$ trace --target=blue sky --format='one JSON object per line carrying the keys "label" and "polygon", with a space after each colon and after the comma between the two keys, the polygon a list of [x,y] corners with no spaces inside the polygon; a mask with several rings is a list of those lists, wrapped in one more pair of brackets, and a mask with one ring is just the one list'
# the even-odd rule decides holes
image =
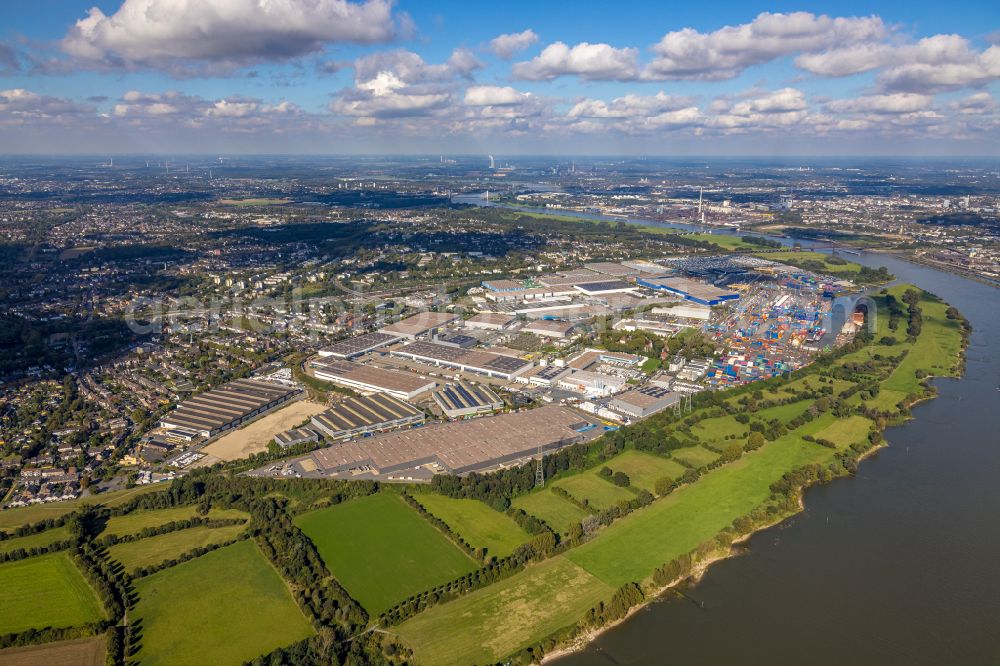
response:
{"label": "blue sky", "polygon": [[1000,148],[1000,3],[810,2],[785,3],[541,2],[389,2],[385,0],[118,0],[102,2],[37,1],[0,4],[0,152],[20,152],[440,152],[670,154],[993,154]]}

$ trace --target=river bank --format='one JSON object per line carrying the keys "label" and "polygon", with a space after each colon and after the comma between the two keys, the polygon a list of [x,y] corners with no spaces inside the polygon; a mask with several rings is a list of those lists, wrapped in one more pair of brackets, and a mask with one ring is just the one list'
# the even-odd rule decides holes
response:
{"label": "river bank", "polygon": [[[911,419],[886,424],[885,437],[890,444],[871,450],[856,475],[811,487],[805,496],[805,509],[774,528],[751,535],[743,556],[715,561],[696,587],[700,605],[665,598],[594,638],[590,644],[557,660],[566,666],[601,666],[611,662],[637,664],[661,663],[665,653],[680,663],[785,663],[842,664],[846,662],[923,664],[956,663],[992,663],[1000,647],[992,620],[1000,610],[1000,583],[993,572],[1000,553],[1000,536],[980,528],[1000,514],[1000,490],[992,480],[1000,460],[995,434],[1000,428],[1000,337],[1000,292],[954,275],[921,267],[891,255],[866,254],[856,260],[872,267],[884,265],[902,280],[925,287],[967,315],[974,329],[961,358],[965,370],[960,379],[941,376],[925,379],[938,395],[909,403]],[[782,640],[760,640],[782,626]]]}

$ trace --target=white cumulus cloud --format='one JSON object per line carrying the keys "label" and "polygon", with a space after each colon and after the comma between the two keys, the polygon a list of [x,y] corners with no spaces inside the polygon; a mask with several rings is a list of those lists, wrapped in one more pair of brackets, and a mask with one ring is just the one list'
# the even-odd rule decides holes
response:
{"label": "white cumulus cloud", "polygon": [[507,60],[511,59],[513,55],[528,48],[538,42],[538,36],[532,29],[527,29],[521,32],[502,34],[493,39],[489,43],[489,50],[502,59]]}
{"label": "white cumulus cloud", "polygon": [[637,61],[638,51],[634,48],[616,48],[604,43],[594,44],[583,42],[571,47],[562,42],[556,42],[549,45],[537,56],[529,61],[516,63],[511,70],[514,78],[536,81],[552,80],[561,76],[575,75],[587,80],[630,80],[636,78],[638,71]]}
{"label": "white cumulus cloud", "polygon": [[360,3],[342,0],[126,0],[111,16],[95,6],[71,27],[60,44],[64,52],[81,61],[107,67],[172,69],[188,67],[197,62],[208,63],[217,70],[267,60],[282,60],[318,51],[330,43],[374,43],[388,41],[397,33],[390,0],[366,0]]}

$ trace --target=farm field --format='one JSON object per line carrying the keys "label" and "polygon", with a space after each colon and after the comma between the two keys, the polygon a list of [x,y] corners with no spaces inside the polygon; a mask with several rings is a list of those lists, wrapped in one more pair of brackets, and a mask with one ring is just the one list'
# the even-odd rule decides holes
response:
{"label": "farm field", "polygon": [[101,619],[104,614],[97,597],[81,573],[64,551],[6,563],[0,565],[0,587],[3,602],[0,606],[0,634],[18,632],[34,627],[70,627]]}
{"label": "farm field", "polygon": [[250,540],[245,540],[135,581],[135,587],[140,599],[133,614],[142,621],[141,649],[135,659],[144,666],[198,664],[237,665],[278,648],[306,638],[314,633],[311,625],[299,609],[285,583]]}
{"label": "farm field", "polygon": [[692,446],[678,449],[671,451],[671,457],[675,459],[692,465],[697,468],[714,462],[719,456],[711,450],[698,446]]}
{"label": "farm field", "polygon": [[220,461],[230,461],[246,457],[267,450],[267,446],[275,434],[296,427],[309,418],[325,410],[328,406],[307,400],[296,400],[264,416],[241,428],[229,432],[207,446],[201,451],[207,455],[205,459],[199,461],[200,465],[210,465]]}
{"label": "farm field", "polygon": [[455,499],[432,493],[427,493],[414,496],[429,512],[444,522],[467,542],[474,547],[487,548],[487,554],[502,557],[511,554],[517,547],[531,539],[530,535],[506,515],[497,511],[480,501],[471,499]]}
{"label": "farm field", "polygon": [[565,489],[571,496],[580,501],[586,501],[590,506],[600,510],[609,508],[624,500],[629,500],[635,498],[635,493],[625,488],[620,487],[598,476],[595,470],[588,471],[556,481],[551,485]]}
{"label": "farm field", "polygon": [[478,568],[478,564],[396,495],[388,493],[380,493],[297,516],[294,523],[312,540],[330,571],[351,595],[372,615],[377,615],[416,593],[455,579]]}
{"label": "farm field", "polygon": [[199,526],[133,541],[121,543],[111,546],[108,550],[111,557],[121,563],[127,571],[132,572],[137,568],[160,564],[197,548],[225,542],[236,537],[246,529],[246,525],[233,525],[215,528]]}
{"label": "farm field", "polygon": [[594,539],[566,553],[566,557],[615,588],[627,582],[644,580],[657,567],[694,548],[766,500],[770,493],[770,485],[787,471],[803,464],[823,461],[833,456],[833,450],[803,441],[793,433],[778,439],[730,464],[709,472],[695,483],[681,488],[643,510],[636,511],[611,525]]}
{"label": "farm field", "polygon": [[94,637],[12,648],[0,650],[0,664],[7,666],[105,666],[105,639],[103,635]]}
{"label": "farm field", "polygon": [[[145,528],[157,527],[175,521],[183,520],[198,516],[195,504],[177,507],[135,512],[120,516],[114,516],[110,518],[100,536],[107,536],[111,535],[120,536],[140,533]],[[214,519],[235,518],[248,518],[246,513],[238,510],[218,509],[212,509],[207,516]]]}
{"label": "farm field", "polygon": [[39,533],[0,541],[0,553],[8,553],[21,548],[28,550],[37,547],[44,547],[69,538],[70,532],[68,527],[62,526],[63,527],[51,528]]}
{"label": "farm field", "polygon": [[512,506],[523,510],[527,513],[541,519],[554,530],[565,535],[573,524],[580,522],[590,514],[565,499],[554,494],[549,487],[545,489],[517,497],[512,502]]}
{"label": "farm field", "polygon": [[615,472],[622,472],[628,475],[633,486],[653,492],[657,480],[663,477],[674,479],[680,477],[687,470],[683,466],[672,460],[660,456],[632,450],[628,450],[605,463]]}
{"label": "farm field", "polygon": [[562,556],[556,556],[502,581],[449,602],[433,607],[400,625],[397,629],[400,637],[411,646],[417,663],[439,666],[461,666],[474,663],[495,663],[521,646],[541,639],[583,615],[599,601],[609,599],[614,590]]}

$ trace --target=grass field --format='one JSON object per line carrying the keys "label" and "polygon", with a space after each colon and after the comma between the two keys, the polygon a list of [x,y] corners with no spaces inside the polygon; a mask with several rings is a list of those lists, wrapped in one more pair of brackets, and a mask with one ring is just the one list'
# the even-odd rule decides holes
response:
{"label": "grass field", "polygon": [[566,556],[603,581],[616,588],[629,581],[641,581],[650,575],[654,569],[712,537],[738,517],[746,514],[767,499],[770,494],[769,486],[785,472],[797,466],[830,458],[834,451],[818,445],[804,442],[796,435],[788,435],[777,440],[735,462],[712,471],[693,484],[681,488],[643,510],[634,512],[602,531],[598,537],[568,552]]}
{"label": "grass field", "polygon": [[282,646],[288,645],[312,635],[313,629],[294,601],[285,583],[250,540],[244,540],[139,580],[134,584],[140,598],[133,615],[141,620],[141,649],[135,660],[145,666],[199,664],[237,665]]}
{"label": "grass field", "polygon": [[6,553],[11,552],[19,548],[23,548],[27,550],[37,547],[43,547],[69,538],[70,534],[68,527],[64,526],[62,527],[52,528],[39,533],[0,541],[0,553]]}
{"label": "grass field", "polygon": [[[100,536],[116,535],[121,536],[139,533],[146,527],[157,527],[174,521],[183,520],[197,516],[197,508],[194,504],[172,508],[147,511],[140,511],[120,516],[115,516],[110,518]],[[245,511],[212,509],[207,517],[215,519],[236,518],[249,518]]]}
{"label": "grass field", "polygon": [[769,252],[758,255],[769,259],[794,266],[798,266],[806,262],[816,262],[823,265],[823,270],[833,273],[855,273],[859,271],[861,267],[858,263],[848,262],[844,264],[829,263],[829,255],[820,252],[800,251],[778,251],[776,252]]}
{"label": "grass field", "polygon": [[224,542],[236,537],[245,529],[246,525],[233,525],[215,528],[200,526],[168,533],[134,541],[117,544],[108,549],[110,556],[121,563],[127,571],[131,572],[140,567],[146,567],[164,562],[177,557],[194,549]]}
{"label": "grass field", "polygon": [[94,592],[65,552],[59,552],[0,565],[0,634],[22,631],[29,628],[76,626],[103,618],[103,611]]}
{"label": "grass field", "polygon": [[727,250],[740,250],[751,251],[768,249],[764,246],[755,244],[747,243],[742,240],[742,236],[736,235],[720,234],[698,233],[692,234],[684,234],[685,237],[707,242],[713,243]]}
{"label": "grass field", "polygon": [[515,498],[512,502],[512,506],[520,509],[542,520],[554,530],[560,533],[565,534],[573,524],[580,522],[590,514],[565,499],[554,494],[550,488]]}
{"label": "grass field", "polygon": [[0,663],[4,666],[105,666],[105,639],[103,635],[94,637],[5,649],[0,651]]}
{"label": "grass field", "polygon": [[588,471],[556,481],[551,485],[565,489],[571,496],[580,501],[587,501],[590,506],[600,510],[611,507],[624,500],[632,500],[635,496],[634,492],[618,486],[598,476],[595,470]]}
{"label": "grass field", "polygon": [[487,548],[487,554],[502,557],[510,554],[520,545],[529,540],[530,536],[506,515],[495,510],[478,500],[466,499],[454,499],[438,494],[426,493],[415,496],[417,500],[432,514],[443,521],[473,547]]}
{"label": "grass field", "polygon": [[705,419],[695,424],[692,428],[692,432],[701,440],[705,442],[713,442],[722,443],[728,441],[724,438],[731,435],[735,435],[741,438],[748,432],[748,425],[742,424],[735,420],[734,416],[728,415],[726,416]]}
{"label": "grass field", "polygon": [[671,451],[671,458],[685,462],[697,468],[714,462],[719,456],[712,451],[700,446],[694,446],[681,448]]}
{"label": "grass field", "polygon": [[119,506],[137,495],[155,491],[166,490],[164,485],[145,485],[129,489],[110,492],[78,499],[36,505],[0,511],[0,529],[10,529],[52,518],[57,518],[73,511],[82,503],[112,507]]}
{"label": "grass field", "polygon": [[838,419],[833,423],[816,432],[814,436],[831,441],[841,449],[866,439],[872,425],[872,420],[858,415],[853,415],[847,418]]}
{"label": "grass field", "polygon": [[633,486],[653,492],[657,480],[663,477],[674,479],[682,475],[687,470],[683,466],[672,460],[659,456],[638,451],[629,450],[608,461],[606,465],[615,472],[622,472],[628,475]]}
{"label": "grass field", "polygon": [[439,666],[494,663],[521,646],[541,639],[566,625],[568,618],[579,618],[600,600],[610,598],[613,589],[563,557],[557,556],[487,588],[473,592],[451,602],[435,606],[397,627],[399,636],[413,648],[416,663]]}
{"label": "grass field", "polygon": [[416,593],[457,578],[478,568],[476,563],[399,497],[389,493],[380,493],[298,516],[294,521],[315,544],[328,568],[349,593],[372,615],[376,615]]}

